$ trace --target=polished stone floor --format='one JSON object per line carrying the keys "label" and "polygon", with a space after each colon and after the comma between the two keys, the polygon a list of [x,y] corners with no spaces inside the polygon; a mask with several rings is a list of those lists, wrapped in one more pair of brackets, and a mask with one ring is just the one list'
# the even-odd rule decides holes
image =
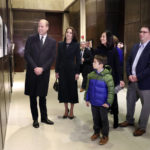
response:
{"label": "polished stone floor", "polygon": [[[147,133],[140,137],[134,137],[132,133],[133,133],[134,129],[133,127],[126,128],[122,128],[112,129],[113,122],[112,115],[109,114],[110,125],[110,129],[109,142],[105,145],[101,146],[98,144],[99,140],[93,141],[90,140],[90,136],[93,134],[92,123],[92,119],[90,107],[86,107],[83,98],[84,93],[79,93],[79,104],[75,104],[75,114],[76,118],[72,120],[68,119],[62,119],[61,117],[64,112],[64,106],[58,102],[57,97],[57,93],[53,90],[52,86],[55,80],[54,72],[52,70],[51,75],[49,93],[47,97],[47,105],[49,118],[56,123],[52,126],[40,123],[40,128],[36,129],[32,127],[32,120],[29,107],[29,101],[28,97],[24,95],[24,81],[25,73],[16,73],[14,77],[14,82],[12,98],[10,106],[9,116],[6,137],[4,150],[92,150],[90,149],[97,150],[143,150],[150,150],[150,119],[147,129]],[[119,117],[120,121],[124,121],[125,117],[126,109],[126,89],[124,89],[118,94],[119,100],[119,109],[120,113]],[[137,123],[141,108],[140,100],[137,103],[135,115],[135,122]],[[81,76],[78,82],[79,88],[81,84]]]}

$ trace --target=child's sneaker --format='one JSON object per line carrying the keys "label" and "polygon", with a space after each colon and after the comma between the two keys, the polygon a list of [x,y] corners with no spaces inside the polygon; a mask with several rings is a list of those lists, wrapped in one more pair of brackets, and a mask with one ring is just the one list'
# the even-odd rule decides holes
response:
{"label": "child's sneaker", "polygon": [[98,134],[93,134],[91,137],[92,142],[93,141],[97,139],[100,135]]}
{"label": "child's sneaker", "polygon": [[102,145],[106,144],[108,141],[108,137],[104,136],[100,139],[100,140],[99,144]]}

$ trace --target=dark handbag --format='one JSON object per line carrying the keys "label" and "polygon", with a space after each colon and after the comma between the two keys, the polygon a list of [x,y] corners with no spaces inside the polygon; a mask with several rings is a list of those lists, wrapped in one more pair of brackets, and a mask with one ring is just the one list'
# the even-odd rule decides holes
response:
{"label": "dark handbag", "polygon": [[59,86],[58,79],[56,79],[55,83],[54,81],[53,89],[57,92],[58,92]]}

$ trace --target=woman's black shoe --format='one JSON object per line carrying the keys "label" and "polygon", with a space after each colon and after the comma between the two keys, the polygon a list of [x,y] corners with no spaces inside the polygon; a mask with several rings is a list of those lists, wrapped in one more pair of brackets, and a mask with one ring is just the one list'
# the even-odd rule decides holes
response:
{"label": "woman's black shoe", "polygon": [[74,119],[76,117],[74,116],[68,116],[69,119]]}
{"label": "woman's black shoe", "polygon": [[62,118],[64,119],[67,119],[68,116],[64,115],[63,116]]}
{"label": "woman's black shoe", "polygon": [[[63,117],[63,119],[67,119],[68,115],[63,115],[62,119]],[[69,114],[69,110],[68,108],[68,112]]]}

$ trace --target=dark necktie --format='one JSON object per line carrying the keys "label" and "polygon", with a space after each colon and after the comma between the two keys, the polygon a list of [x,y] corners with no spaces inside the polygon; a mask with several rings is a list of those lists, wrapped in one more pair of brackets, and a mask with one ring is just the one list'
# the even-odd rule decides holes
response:
{"label": "dark necktie", "polygon": [[42,47],[44,43],[43,42],[43,37],[44,39],[43,35],[40,40],[40,42]]}

